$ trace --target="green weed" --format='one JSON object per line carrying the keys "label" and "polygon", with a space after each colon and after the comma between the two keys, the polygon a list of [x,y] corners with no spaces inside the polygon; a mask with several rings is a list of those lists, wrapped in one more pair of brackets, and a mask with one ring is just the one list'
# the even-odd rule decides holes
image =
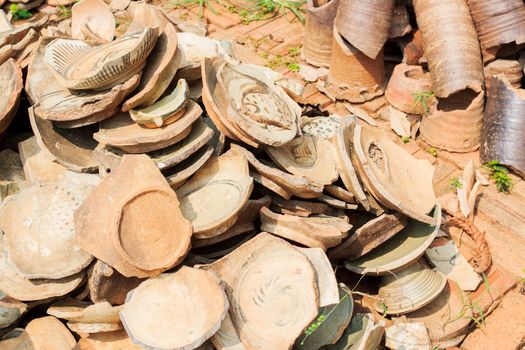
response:
{"label": "green weed", "polygon": [[401,141],[405,144],[410,142],[411,141],[411,137],[407,136],[401,136]]}
{"label": "green weed", "polygon": [[25,9],[19,9],[18,4],[14,3],[16,4],[11,4],[9,8],[10,12],[12,13],[13,19],[18,20],[31,18],[32,17],[32,13],[29,11]]}
{"label": "green weed", "polygon": [[454,189],[461,189],[463,188],[463,184],[460,181],[458,177],[455,177],[450,180],[450,186]]}
{"label": "green weed", "polygon": [[509,169],[506,167],[500,164],[498,160],[493,160],[483,165],[484,168],[490,172],[491,178],[495,181],[496,187],[499,192],[509,193],[511,188],[512,188],[513,184],[512,180],[509,175]]}
{"label": "green weed", "polygon": [[430,91],[426,91],[428,92],[413,93],[414,100],[413,109],[414,111],[420,103],[422,107],[424,112],[424,115],[428,115],[430,111],[429,104],[434,98],[434,93]]}
{"label": "green weed", "polygon": [[437,157],[438,153],[437,149],[434,147],[429,147],[428,149],[427,147],[427,152],[433,156],[433,157]]}

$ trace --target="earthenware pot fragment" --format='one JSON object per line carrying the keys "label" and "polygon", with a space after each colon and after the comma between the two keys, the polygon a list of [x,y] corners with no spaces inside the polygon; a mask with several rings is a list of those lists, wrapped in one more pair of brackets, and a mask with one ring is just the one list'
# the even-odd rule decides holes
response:
{"label": "earthenware pot fragment", "polygon": [[296,216],[307,217],[319,214],[330,216],[338,216],[340,213],[340,211],[329,206],[328,204],[315,202],[298,200],[294,199],[284,200],[280,197],[274,196],[272,202],[271,209],[276,212],[282,214],[287,214]]}
{"label": "earthenware pot fragment", "polygon": [[319,67],[324,67],[328,68],[330,64],[332,48],[332,39],[333,25],[337,9],[339,4],[339,0],[330,0],[325,2],[317,0],[308,0],[305,21],[305,30],[303,42],[303,48],[302,52],[307,62],[312,65]]}
{"label": "earthenware pot fragment", "polygon": [[505,77],[514,88],[520,88],[521,84],[521,80],[523,76],[523,67],[518,60],[498,59],[484,66],[485,83],[486,91],[490,91],[490,85],[488,77],[495,75],[501,75]]}
{"label": "earthenware pot fragment", "polygon": [[[221,323],[228,311],[228,300],[220,281],[214,273],[184,266],[173,273],[162,274],[146,281],[128,294],[124,308],[120,313],[120,317],[128,334],[133,341],[143,347],[179,350],[196,348],[201,345],[215,333],[220,327]],[[185,321],[180,323],[181,316]]]}
{"label": "earthenware pot fragment", "polygon": [[402,37],[406,35],[412,31],[408,12],[406,2],[405,0],[395,0],[391,22],[389,32],[389,39]]}
{"label": "earthenware pot fragment", "polygon": [[57,302],[47,309],[47,313],[60,319],[63,319],[71,322],[88,323],[104,323],[119,322],[119,312],[122,308],[120,306],[116,307],[111,306],[108,302],[104,302],[93,304],[75,299],[69,298]]}
{"label": "earthenware pot fragment", "polygon": [[9,296],[2,292],[0,292],[0,329],[4,329],[16,323],[28,310],[28,305]]}
{"label": "earthenware pot fragment", "polygon": [[385,329],[385,344],[389,349],[396,350],[402,350],[408,348],[415,350],[426,350],[431,348],[431,344],[427,330],[422,322],[405,323],[399,322]]}
{"label": "earthenware pot fragment", "polygon": [[335,344],[322,347],[321,350],[367,350],[378,349],[382,340],[384,332],[384,322],[374,325],[374,319],[372,314],[362,314],[358,313],[352,317],[350,324],[344,332],[340,339]]}
{"label": "earthenware pot fragment", "polygon": [[0,65],[0,78],[3,82],[3,86],[1,94],[0,105],[0,135],[5,131],[13,119],[18,109],[20,98],[20,94],[23,86],[22,71],[19,65],[12,59],[10,59]]}
{"label": "earthenware pot fragment", "polygon": [[464,0],[443,1],[437,0],[413,0],[417,22],[422,35],[424,52],[427,59],[432,79],[433,91],[437,97],[445,98],[464,89],[471,89],[477,92],[481,92],[483,85],[483,70],[479,43],[476,30],[467,5]]}
{"label": "earthenware pot fragment", "polygon": [[376,59],[388,38],[393,12],[395,0],[373,0],[365,2],[356,0],[340,0],[340,2],[335,20],[335,27],[334,32],[337,31],[346,39],[348,43],[371,59]]}
{"label": "earthenware pot fragment", "polygon": [[71,29],[73,38],[82,40],[87,39],[85,33],[89,33],[94,35],[107,42],[109,42],[113,40],[115,34],[116,22],[110,7],[102,0],[81,0],[73,5],[71,9]]}
{"label": "earthenware pot fragment", "polygon": [[28,335],[34,349],[39,350],[51,349],[58,350],[70,350],[76,343],[75,339],[69,330],[57,319],[51,316],[39,318],[33,320],[27,324],[25,331]]}
{"label": "earthenware pot fragment", "polygon": [[483,162],[488,162],[492,160],[497,160],[501,163],[509,166],[522,177],[525,177],[525,154],[523,150],[525,146],[525,140],[523,137],[525,130],[525,121],[523,117],[523,112],[525,108],[525,93],[523,89],[515,89],[501,76],[487,78],[490,80],[490,89],[488,92],[487,107],[483,124],[480,153],[481,158]]}
{"label": "earthenware pot fragment", "polygon": [[138,350],[143,349],[138,345],[134,344],[125,331],[124,329],[116,331],[90,334],[87,338],[81,338],[77,344],[73,349],[77,350]]}
{"label": "earthenware pot fragment", "polygon": [[207,161],[212,155],[214,150],[212,146],[206,145],[197,151],[189,157],[170,169],[166,172],[165,176],[171,188],[175,190],[184,184],[185,181],[199,170]]}
{"label": "earthenware pot fragment", "polygon": [[319,305],[321,308],[326,306],[338,304],[341,298],[346,294],[347,289],[345,285],[338,286],[335,274],[331,264],[323,250],[319,248],[296,248],[300,251],[307,257],[316,271],[317,279],[317,283],[319,291]]}

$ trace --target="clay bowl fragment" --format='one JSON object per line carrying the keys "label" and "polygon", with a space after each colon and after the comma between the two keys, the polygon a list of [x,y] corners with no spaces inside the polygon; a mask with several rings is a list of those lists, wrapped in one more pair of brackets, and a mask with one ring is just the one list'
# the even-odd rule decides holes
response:
{"label": "clay bowl fragment", "polygon": [[337,12],[334,31],[336,30],[353,46],[370,58],[375,59],[383,47],[389,35],[395,0],[376,0],[364,2],[356,0],[341,0]]}
{"label": "clay bowl fragment", "polygon": [[441,208],[438,204],[434,210],[434,218],[437,222],[433,225],[427,224],[413,220],[409,220],[408,225],[401,231],[389,239],[367,254],[353,261],[346,261],[345,267],[354,273],[385,275],[400,269],[406,266],[423,255],[425,251],[433,241],[439,229],[441,222]]}
{"label": "clay bowl fragment", "polygon": [[107,42],[109,42],[113,40],[115,34],[116,22],[110,7],[102,0],[81,0],[73,5],[71,9],[71,30],[73,38],[82,40],[86,39],[85,32],[88,31]]}
{"label": "clay bowl fragment", "polygon": [[341,117],[337,115],[333,115],[326,117],[308,117],[302,116],[300,123],[300,127],[303,135],[310,135],[323,138],[328,140],[332,139],[339,130],[341,125]]}
{"label": "clay bowl fragment", "polygon": [[435,220],[427,215],[436,204],[436,199],[432,183],[433,176],[435,169],[427,160],[418,160],[408,153],[405,149],[393,142],[385,132],[356,125],[353,137],[353,154],[361,179],[365,182],[367,187],[382,204],[391,209],[396,210],[414,219],[432,224]]}
{"label": "clay bowl fragment", "polygon": [[489,78],[491,88],[488,93],[487,104],[481,139],[480,157],[483,162],[488,162],[493,160],[497,160],[501,163],[509,166],[521,176],[525,176],[525,155],[523,152],[525,145],[523,135],[525,128],[525,123],[522,117],[525,106],[525,91],[522,89],[515,89],[502,76],[490,77]]}
{"label": "clay bowl fragment", "polygon": [[201,108],[194,102],[188,100],[188,104],[183,116],[173,123],[160,128],[151,129],[141,126],[133,121],[128,113],[120,113],[104,121],[100,125],[100,130],[92,136],[102,144],[116,147],[128,153],[142,153],[155,151],[172,145],[181,141],[190,134],[192,125],[200,116],[202,112]]}
{"label": "clay bowl fragment", "polygon": [[116,306],[112,306],[107,302],[102,302],[93,304],[75,299],[70,298],[68,299],[62,300],[54,304],[47,309],[47,313],[60,319],[63,319],[71,322],[88,323],[112,323],[119,322],[119,312],[122,307]]}
{"label": "clay bowl fragment", "polygon": [[171,188],[175,190],[184,184],[184,182],[194,174],[209,160],[212,155],[214,150],[210,145],[206,145],[197,151],[192,155],[175,166],[170,168],[165,175],[167,181]]}
{"label": "clay bowl fragment", "polygon": [[0,65],[0,78],[3,82],[2,96],[0,104],[0,135],[5,131],[13,119],[18,109],[20,95],[23,85],[22,72],[18,64],[12,59],[10,59]]}
{"label": "clay bowl fragment", "polygon": [[141,109],[134,109],[130,110],[130,117],[136,122],[147,127],[154,128],[158,128],[171,123],[175,121],[183,115],[185,107],[189,98],[189,89],[185,80],[181,79],[172,93],[148,107]]}
{"label": "clay bowl fragment", "polygon": [[177,195],[180,199],[182,213],[192,224],[194,237],[199,239],[212,237],[218,235],[233,226],[250,195],[253,187],[253,180],[249,175],[247,160],[241,155],[232,151],[230,151],[210,161],[198,171],[193,177],[177,190]]}
{"label": "clay bowl fragment", "polygon": [[290,199],[293,195],[284,188],[269,178],[264,175],[262,175],[253,170],[250,170],[250,176],[254,178],[254,182],[262,186],[268,190],[286,199]]}
{"label": "clay bowl fragment", "polygon": [[216,272],[224,283],[230,304],[230,314],[234,328],[239,332],[239,338],[246,349],[290,349],[296,340],[318,314],[318,293],[315,272],[307,257],[285,241],[266,233],[260,233],[249,241],[226,256],[210,265],[202,267]]}
{"label": "clay bowl fragment", "polygon": [[40,279],[45,278],[58,279],[70,276],[81,271],[91,262],[93,257],[88,253],[82,250],[75,240],[75,229],[73,219],[73,215],[75,211],[94,188],[94,184],[85,181],[80,174],[75,176],[65,176],[55,182],[49,182],[28,187],[16,194],[5,199],[0,209],[0,226],[5,234],[5,238],[9,251],[10,258],[24,276],[33,279]]}
{"label": "clay bowl fragment", "polygon": [[46,316],[48,317],[37,318],[28,323],[25,330],[32,344],[32,349],[39,350],[45,350],[49,349],[58,350],[69,350],[73,348],[76,343],[75,339],[69,330],[57,319],[51,316]]}
{"label": "clay bowl fragment", "polygon": [[71,322],[67,322],[67,327],[72,331],[78,334],[82,337],[86,337],[90,334],[93,334],[117,331],[123,328],[122,324],[120,322],[102,323],[93,323]]}
{"label": "clay bowl fragment", "polygon": [[143,349],[138,345],[134,344],[125,331],[126,330],[116,330],[118,331],[91,334],[85,338],[81,338],[73,350],[138,350]]}
{"label": "clay bowl fragment", "polygon": [[327,194],[339,200],[349,203],[353,204],[356,203],[355,197],[354,197],[353,193],[347,190],[342,187],[335,185],[328,185],[324,187]]}
{"label": "clay bowl fragment", "polygon": [[0,329],[4,329],[14,324],[25,314],[28,309],[28,305],[11,297],[7,295],[0,291]]}
{"label": "clay bowl fragment", "polygon": [[[152,160],[145,155],[124,156],[121,164],[105,177],[75,213],[75,223],[78,242],[83,248],[110,265],[126,277],[143,277],[154,276],[180,263],[189,249],[191,233],[191,224],[182,216],[178,199]],[[107,241],[102,246],[99,241]]]}
{"label": "clay bowl fragment", "polygon": [[346,289],[346,286],[338,286],[334,270],[324,251],[319,248],[296,248],[299,250],[305,255],[306,255],[316,272],[317,278],[317,283],[319,291],[319,306],[322,307],[332,306],[340,302],[340,298],[344,296],[339,294],[347,294],[343,289]]}
{"label": "clay bowl fragment", "polygon": [[490,83],[488,77],[495,75],[503,75],[509,82],[513,88],[521,88],[521,80],[523,77],[523,67],[518,60],[498,59],[484,66],[485,85],[486,91],[490,91]]}
{"label": "clay bowl fragment", "polygon": [[339,3],[339,0],[331,0],[324,2],[316,0],[308,0],[305,18],[305,34],[303,40],[303,47],[302,52],[307,63],[319,67],[329,67],[330,63],[332,48],[332,38],[333,24]]}
{"label": "clay bowl fragment", "polygon": [[307,217],[319,214],[330,216],[338,216],[339,212],[338,210],[333,208],[326,204],[308,201],[297,200],[293,199],[288,200],[284,200],[280,197],[274,196],[272,202],[272,210],[281,214],[286,214],[303,217]]}
{"label": "clay bowl fragment", "polygon": [[107,44],[96,47],[92,47],[83,41],[66,39],[56,39],[47,45],[44,58],[47,65],[50,70],[64,87],[75,90],[89,90],[94,89],[101,90],[108,89],[127,80],[132,76],[141,71],[145,64],[147,58],[155,45],[157,38],[157,30],[146,27],[142,32],[127,35]]}
{"label": "clay bowl fragment", "polygon": [[[173,273],[163,274],[144,282],[138,287],[129,293],[120,316],[127,333],[134,342],[144,347],[159,349],[192,349],[201,345],[217,331],[228,310],[229,303],[220,281],[214,273],[184,266]],[[184,318],[184,322],[178,321]]]}
{"label": "clay bowl fragment", "polygon": [[467,4],[464,0],[456,0],[444,2],[437,0],[415,0],[413,4],[419,29],[422,35],[424,52],[432,78],[433,91],[437,97],[446,98],[452,94],[468,88],[480,93],[483,86],[483,69],[478,38]]}
{"label": "clay bowl fragment", "polygon": [[210,340],[214,346],[218,350],[246,350],[245,346],[242,343],[237,331],[228,312],[221,324],[220,329],[212,336]]}
{"label": "clay bowl fragment", "polygon": [[352,317],[350,324],[344,332],[340,339],[333,345],[329,345],[320,349],[324,350],[364,350],[379,349],[384,333],[384,327],[380,324],[374,325],[374,319],[372,314],[357,314]]}
{"label": "clay bowl fragment", "polygon": [[5,45],[10,45],[19,43],[29,33],[31,29],[38,31],[46,24],[48,20],[48,15],[39,14],[34,16],[29,20],[25,20],[22,24],[13,26],[9,30],[6,26],[0,33],[0,47],[3,47]]}

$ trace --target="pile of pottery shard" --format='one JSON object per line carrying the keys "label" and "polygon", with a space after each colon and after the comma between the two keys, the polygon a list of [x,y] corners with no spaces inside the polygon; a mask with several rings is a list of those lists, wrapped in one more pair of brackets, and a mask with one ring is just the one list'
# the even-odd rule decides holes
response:
{"label": "pile of pottery shard", "polygon": [[[397,0],[309,2],[303,53],[310,65],[329,67],[327,77],[317,85],[332,98],[349,102],[347,115],[328,115],[304,105],[303,84],[264,67],[239,62],[234,44],[197,35],[200,28],[176,22],[157,7],[140,2],[82,0],[72,6],[72,19],[54,23],[45,16],[13,25],[3,16],[0,76],[4,82],[0,112],[0,133],[4,133],[13,119],[26,117],[19,106],[22,94],[29,101],[28,118],[34,135],[18,143],[18,153],[8,148],[0,153],[0,349],[98,350],[137,349],[266,349],[377,349],[384,344],[390,349],[455,347],[468,333],[471,309],[465,310],[464,292],[475,290],[483,279],[479,276],[488,266],[472,266],[440,229],[442,213],[432,186],[435,168],[429,161],[414,158],[389,131],[369,125],[373,114],[384,114],[397,134],[415,137],[419,127],[422,138],[432,146],[460,153],[479,148],[484,159],[497,159],[522,175],[525,168],[523,103],[521,50],[525,11],[522,1],[504,1],[509,11],[494,11],[490,2],[469,0],[414,0],[412,8]],[[483,179],[470,164],[465,170],[459,205],[465,217]],[[385,92],[388,104],[372,111]]]}

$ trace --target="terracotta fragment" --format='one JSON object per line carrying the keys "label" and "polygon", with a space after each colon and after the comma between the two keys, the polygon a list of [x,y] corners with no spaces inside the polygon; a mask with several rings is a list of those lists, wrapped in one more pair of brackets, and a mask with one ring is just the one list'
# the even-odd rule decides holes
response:
{"label": "terracotta fragment", "polygon": [[403,63],[396,65],[388,83],[385,95],[389,103],[397,109],[406,113],[415,114],[424,114],[429,112],[425,111],[425,107],[430,108],[434,102],[433,97],[429,96],[424,102],[417,103],[416,96],[419,94],[431,94],[432,90],[432,85],[429,73],[424,71],[421,66],[412,66]]}
{"label": "terracotta fragment", "polygon": [[186,180],[194,174],[206,163],[213,153],[213,149],[210,145],[206,145],[197,151],[192,155],[175,166],[169,169],[169,170],[165,175],[168,182],[171,188],[175,190],[181,186]]}
{"label": "terracotta fragment", "polygon": [[10,59],[0,65],[0,78],[3,82],[2,96],[0,106],[0,135],[5,131],[13,119],[17,111],[19,103],[21,90],[23,85],[22,72],[18,64],[12,59]]}
{"label": "terracotta fragment", "polygon": [[296,216],[307,217],[317,214],[322,214],[330,216],[338,216],[338,211],[326,204],[322,203],[317,203],[308,201],[294,200],[284,200],[278,197],[274,197],[274,199],[272,202],[272,210],[282,214],[287,214]]}
{"label": "terracotta fragment", "polygon": [[94,333],[98,333],[111,332],[119,330],[123,328],[122,324],[120,322],[104,323],[93,323],[71,322],[67,322],[67,327],[72,331],[78,334],[82,337],[86,337],[90,334]]}
{"label": "terracotta fragment", "polygon": [[210,340],[217,350],[246,350],[246,347],[242,343],[239,336],[237,331],[228,312],[222,322],[220,329],[212,336]]}
{"label": "terracotta fragment", "polygon": [[477,93],[467,90],[452,97],[439,101],[429,115],[423,117],[420,128],[421,137],[429,144],[438,148],[453,152],[470,152],[479,149],[482,126],[484,118],[484,91]]}
{"label": "terracotta fragment", "polygon": [[[98,258],[106,262],[127,277],[144,277],[153,276],[180,263],[190,247],[191,225],[182,215],[177,197],[153,162],[146,155],[124,156],[120,166],[105,177],[75,213],[75,224],[78,244]],[[105,246],[98,243],[109,239]]]}
{"label": "terracotta fragment", "polygon": [[88,323],[104,323],[119,322],[119,312],[122,307],[113,307],[108,302],[104,302],[93,304],[73,299],[65,299],[54,304],[49,308],[47,309],[47,313],[60,319],[64,319],[71,322]]}
{"label": "terracotta fragment", "polygon": [[425,61],[426,63],[426,59],[424,56],[424,52],[422,38],[420,29],[416,29],[413,33],[406,38],[400,39],[396,39],[396,42],[400,47],[403,53],[403,58],[402,62],[408,65],[417,65]]}
{"label": "terracotta fragment", "polygon": [[0,63],[3,63],[10,58],[12,58],[16,60],[22,68],[25,68],[29,62],[27,59],[35,47],[36,43],[39,39],[39,35],[34,29],[30,29],[27,33],[19,42],[11,44],[6,44],[0,48]]}
{"label": "terracotta fragment", "polygon": [[334,29],[333,36],[333,44],[332,55],[329,72],[324,89],[326,89],[328,95],[335,99],[343,99],[355,103],[363,103],[383,94],[386,84],[384,66],[384,51],[381,49],[374,59],[368,57],[343,39],[343,37]]}
{"label": "terracotta fragment", "polygon": [[277,194],[283,198],[288,199],[292,198],[292,194],[290,193],[284,188],[272,180],[263,175],[260,174],[255,171],[250,170],[250,176],[253,177],[254,181],[255,182],[259,184],[268,189],[274,193]]}
{"label": "terracotta fragment", "polygon": [[18,25],[14,26],[10,29],[1,31],[0,34],[0,47],[3,47],[5,45],[10,45],[18,43],[29,33],[31,29],[38,31],[46,24],[48,20],[48,16],[44,15],[35,15],[29,20],[24,21],[23,24]]}
{"label": "terracotta fragment", "polygon": [[348,42],[348,43],[372,59],[376,59],[388,38],[393,12],[395,0],[375,0],[364,2],[356,0],[341,0],[337,11],[337,15],[335,19],[335,28]]}
{"label": "terracotta fragment", "polygon": [[525,145],[523,135],[525,128],[525,123],[522,115],[525,108],[525,93],[523,89],[515,89],[511,87],[510,83],[503,78],[499,77],[489,77],[491,89],[488,94],[486,113],[482,131],[480,155],[483,162],[488,162],[492,160],[497,160],[501,163],[509,166],[521,176],[525,178],[525,155],[523,152]]}
{"label": "terracotta fragment", "polygon": [[471,89],[477,92],[481,92],[483,85],[483,69],[477,33],[467,5],[464,0],[445,1],[431,0],[415,0],[413,3],[418,25],[422,35],[424,51],[432,78],[433,91],[437,97],[445,98],[464,89]]}
{"label": "terracotta fragment", "polygon": [[349,203],[355,204],[356,203],[354,195],[349,191],[341,187],[334,185],[326,185],[325,188],[326,192],[331,196],[335,198],[346,202]]}
{"label": "terracotta fragment", "polygon": [[85,338],[81,338],[73,350],[139,350],[142,348],[140,346],[133,343],[127,334],[124,330],[116,330],[118,331],[91,334]]}
{"label": "terracotta fragment", "polygon": [[312,117],[312,118],[303,116],[301,119],[300,126],[303,135],[311,135],[317,137],[321,137],[329,140],[332,139],[339,130],[341,125],[341,116],[334,114],[327,117]]}
{"label": "terracotta fragment", "polygon": [[84,34],[87,30],[107,42],[109,42],[113,40],[115,33],[115,19],[109,6],[102,0],[82,0],[73,5],[71,9],[71,29],[73,38],[83,40],[87,38]]}
{"label": "terracotta fragment", "polygon": [[180,199],[182,213],[191,223],[193,227],[193,236],[197,238],[208,238],[218,235],[233,226],[247,201],[253,188],[253,180],[249,175],[247,160],[238,153],[230,151],[217,158],[212,160],[203,167],[187,182],[177,190],[177,194]]}
{"label": "terracotta fragment", "polygon": [[507,80],[508,80],[512,87],[517,88],[521,88],[521,80],[523,77],[523,67],[518,60],[498,59],[486,65],[484,68],[486,91],[490,91],[490,83],[488,77],[495,75],[501,75]]}
{"label": "terracotta fragment", "polygon": [[409,14],[407,9],[405,0],[395,0],[389,32],[389,39],[395,38],[402,37],[406,35],[411,32],[412,28],[410,24]]}
{"label": "terracotta fragment", "polygon": [[4,329],[18,322],[18,321],[28,310],[28,305],[11,297],[8,296],[2,292],[0,292],[0,329]]}
{"label": "terracotta fragment", "polygon": [[9,195],[15,194],[24,187],[25,177],[20,156],[16,152],[6,149],[0,153],[0,163],[3,165],[0,169],[0,202]]}
{"label": "terracotta fragment", "polygon": [[367,350],[378,349],[382,340],[384,332],[384,321],[374,326],[374,319],[372,314],[361,314],[359,313],[353,316],[350,324],[341,337],[334,345],[329,345],[322,348],[324,350]]}
{"label": "terracotta fragment", "polygon": [[73,336],[65,326],[57,319],[55,317],[47,316],[48,317],[37,318],[28,323],[25,330],[35,350],[45,350],[49,349],[60,350],[70,350],[76,343],[76,342]]}
{"label": "terracotta fragment", "polygon": [[430,340],[424,324],[420,322],[414,322],[412,323],[397,323],[385,329],[386,337],[385,345],[390,349],[395,350],[402,350],[408,348],[415,350],[428,350],[431,346]]}
{"label": "terracotta fragment", "polygon": [[[160,275],[143,283],[137,288],[129,293],[120,316],[127,333],[135,343],[145,347],[160,349],[192,349],[201,345],[217,331],[228,310],[228,300],[218,278],[213,273],[184,266],[173,273]],[[182,323],[176,321],[181,317],[186,321]],[[189,298],[192,302],[188,303]]]}
{"label": "terracotta fragment", "polygon": [[242,342],[246,349],[266,349],[285,350],[290,349],[303,331],[318,314],[318,294],[315,272],[307,257],[283,240],[265,233],[261,233],[225,257],[204,268],[210,269],[218,274],[224,283],[230,304],[230,316]]}
{"label": "terracotta fragment", "polygon": [[312,65],[319,67],[324,67],[328,68],[330,64],[332,48],[332,42],[333,24],[339,3],[339,0],[330,0],[326,1],[310,0],[307,3],[303,44],[302,52],[307,62]]}
{"label": "terracotta fragment", "polygon": [[25,177],[28,182],[33,185],[42,183],[47,182],[52,182],[57,180],[63,175],[68,172],[67,168],[54,162],[47,154],[40,150],[36,155],[34,155],[27,159],[23,166],[24,172]]}
{"label": "terracotta fragment", "polygon": [[[331,264],[323,250],[319,248],[297,248],[304,254],[305,254],[316,271],[317,279],[317,283],[319,291],[319,306],[322,307],[338,304],[341,298],[342,298],[349,292],[346,286],[338,286],[335,274]],[[348,307],[348,305],[345,298],[344,306]],[[349,322],[350,317],[348,317]]]}
{"label": "terracotta fragment", "polygon": [[53,74],[64,87],[75,90],[88,90],[93,89],[102,90],[111,88],[125,81],[142,70],[148,56],[153,49],[157,39],[157,31],[147,27],[141,32],[127,35],[105,45],[93,47],[80,40],[56,39],[47,45],[44,58],[48,67]]}

